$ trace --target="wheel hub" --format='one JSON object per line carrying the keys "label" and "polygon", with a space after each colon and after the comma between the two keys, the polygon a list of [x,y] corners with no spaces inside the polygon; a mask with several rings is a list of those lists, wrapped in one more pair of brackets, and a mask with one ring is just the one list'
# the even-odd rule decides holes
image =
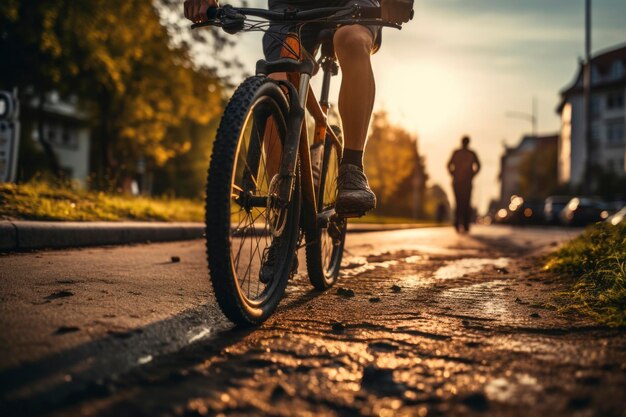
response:
{"label": "wheel hub", "polygon": [[267,220],[269,223],[269,228],[273,236],[277,237],[281,236],[286,226],[288,214],[288,205],[283,203],[279,196],[280,184],[281,180],[280,175],[276,174],[272,179],[268,188],[267,211]]}

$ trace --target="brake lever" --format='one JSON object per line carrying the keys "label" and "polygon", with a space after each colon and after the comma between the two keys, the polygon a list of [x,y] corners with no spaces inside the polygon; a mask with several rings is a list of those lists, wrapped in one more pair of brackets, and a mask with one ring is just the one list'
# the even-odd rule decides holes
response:
{"label": "brake lever", "polygon": [[195,29],[203,27],[212,26],[221,27],[221,22],[217,20],[213,20],[211,21],[206,21],[192,24],[191,27],[192,30]]}

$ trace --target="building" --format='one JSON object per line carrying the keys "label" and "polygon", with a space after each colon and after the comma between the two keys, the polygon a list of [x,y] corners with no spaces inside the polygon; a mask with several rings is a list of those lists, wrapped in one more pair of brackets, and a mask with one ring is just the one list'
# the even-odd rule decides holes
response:
{"label": "building", "polygon": [[499,178],[501,183],[500,200],[500,206],[504,207],[508,205],[512,196],[516,195],[526,198],[541,198],[551,192],[556,182],[556,170],[557,162],[556,158],[558,146],[558,134],[535,136],[529,135],[522,137],[518,145],[514,147],[505,147],[504,153],[501,157],[501,164]]}
{"label": "building", "polygon": [[[39,152],[45,152],[44,145],[49,146],[64,177],[83,187],[86,186],[90,172],[90,155],[91,137],[87,114],[79,108],[78,101],[74,96],[64,100],[55,92],[46,94],[42,106],[39,98],[30,99],[23,108],[24,129],[21,141],[32,141],[32,144],[25,144],[24,149],[32,149]],[[41,166],[28,167],[29,171],[36,172],[42,170]],[[28,163],[23,159],[18,162],[18,170],[21,163]],[[43,133],[43,142],[39,137]]]}
{"label": "building", "polygon": [[[626,44],[597,54],[591,60],[591,134],[593,146],[592,159],[593,164],[622,175],[626,172],[625,159],[625,128],[626,108],[624,104],[626,92]],[[585,135],[585,116],[583,90],[583,62],[579,62],[577,74],[572,82],[560,92],[561,101],[557,109],[562,124],[559,141],[558,158],[558,175],[559,183],[575,187],[583,183],[587,153]]]}

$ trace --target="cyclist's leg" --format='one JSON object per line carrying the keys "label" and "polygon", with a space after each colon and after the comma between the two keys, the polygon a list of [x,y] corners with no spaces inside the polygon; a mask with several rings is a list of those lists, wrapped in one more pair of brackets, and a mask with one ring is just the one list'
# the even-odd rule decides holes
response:
{"label": "cyclist's leg", "polygon": [[375,34],[377,29],[359,25],[352,25],[339,28],[336,32],[334,38],[335,49],[342,71],[342,80],[339,97],[339,110],[343,127],[345,148],[339,170],[338,183],[338,193],[336,203],[336,210],[339,215],[349,217],[362,215],[376,206],[376,197],[370,188],[363,169],[363,153],[367,137],[367,133],[373,107],[375,94],[375,84],[370,59],[371,54],[375,44]]}
{"label": "cyclist's leg", "polygon": [[335,49],[342,71],[342,81],[339,96],[339,110],[342,120],[346,154],[350,156],[350,151],[358,151],[362,152],[365,146],[367,132],[373,107],[375,95],[375,83],[370,60],[371,52],[374,45],[374,35],[368,27],[357,25],[339,27],[334,36]]}

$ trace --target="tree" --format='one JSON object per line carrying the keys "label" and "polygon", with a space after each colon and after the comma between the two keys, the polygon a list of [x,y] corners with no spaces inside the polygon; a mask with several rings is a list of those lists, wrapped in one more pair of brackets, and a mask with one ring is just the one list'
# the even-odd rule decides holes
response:
{"label": "tree", "polygon": [[555,140],[554,142],[540,143],[531,150],[522,156],[519,166],[519,173],[520,195],[527,199],[543,199],[554,193],[558,186],[557,159],[557,144]]}
{"label": "tree", "polygon": [[411,217],[422,216],[424,191],[427,178],[423,160],[419,155],[417,147],[417,137],[406,130],[401,126],[392,124],[388,119],[388,115],[384,110],[374,113],[370,133],[365,154],[365,169],[372,188],[377,195],[378,203],[377,213],[382,214]]}
{"label": "tree", "polygon": [[[149,167],[163,166],[171,157],[189,151],[191,143],[188,134],[195,125],[207,126],[221,111],[223,101],[221,81],[212,67],[198,65],[191,60],[189,43],[174,41],[176,30],[162,26],[159,11],[153,3],[137,0],[94,0],[86,1],[52,0],[45,2],[33,0],[7,0],[0,7],[0,55],[15,56],[16,60],[2,60],[0,71],[4,83],[23,87],[22,91],[41,96],[51,90],[78,95],[92,113],[100,178],[111,177],[118,186],[135,173],[137,163],[143,159]],[[174,3],[165,1],[155,4],[165,10]]]}

